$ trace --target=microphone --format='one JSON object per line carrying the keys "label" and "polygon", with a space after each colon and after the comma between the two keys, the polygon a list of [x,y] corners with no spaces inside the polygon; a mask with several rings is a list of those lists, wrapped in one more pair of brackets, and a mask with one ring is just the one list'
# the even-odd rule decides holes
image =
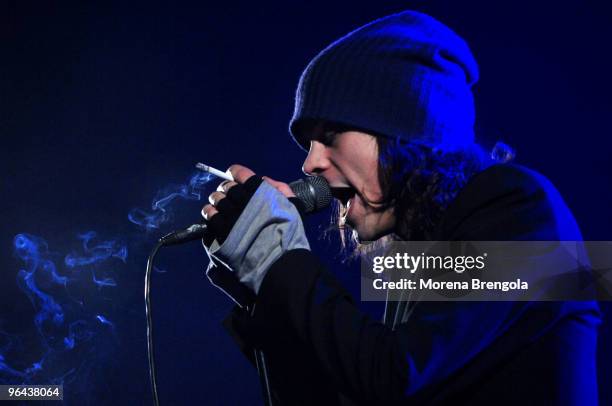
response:
{"label": "microphone", "polygon": [[[332,200],[332,196],[330,186],[324,177],[320,176],[312,176],[289,183],[289,186],[295,194],[301,205],[302,214],[309,214],[328,207]],[[163,246],[170,246],[204,238],[208,230],[208,226],[205,222],[192,225],[185,229],[172,232],[162,237],[158,242]]]}

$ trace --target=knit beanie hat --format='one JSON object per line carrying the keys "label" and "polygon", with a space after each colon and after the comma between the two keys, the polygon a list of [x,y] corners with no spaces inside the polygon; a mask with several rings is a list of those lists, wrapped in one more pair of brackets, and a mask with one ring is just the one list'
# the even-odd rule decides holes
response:
{"label": "knit beanie hat", "polygon": [[474,105],[471,87],[478,79],[478,66],[465,41],[443,24],[428,15],[413,11],[405,11],[372,22],[352,32],[328,46],[309,63],[300,78],[296,95],[294,113],[290,123],[290,134],[301,147],[308,151],[310,139],[303,129],[306,119],[323,120],[334,122],[379,135],[411,141],[446,151],[461,149],[474,143]]}

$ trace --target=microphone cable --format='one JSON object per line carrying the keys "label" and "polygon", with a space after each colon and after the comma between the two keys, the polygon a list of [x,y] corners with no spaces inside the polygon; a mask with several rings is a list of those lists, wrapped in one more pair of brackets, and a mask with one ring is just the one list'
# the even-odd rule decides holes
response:
{"label": "microphone cable", "polygon": [[151,276],[153,267],[154,259],[158,251],[164,244],[162,240],[159,240],[154,247],[147,260],[145,276],[144,296],[145,300],[146,324],[147,346],[147,350],[149,370],[149,375],[154,405],[159,406],[155,363],[154,352],[153,334],[152,311],[151,300],[150,296]]}
{"label": "microphone cable", "polygon": [[[152,271],[154,260],[160,248],[167,245],[168,238],[161,238],[155,245],[148,257],[145,274],[144,296],[145,300],[146,324],[147,348],[147,352],[149,371],[149,375],[154,406],[159,406],[159,400],[157,384],[157,376],[156,372],[153,333],[153,328],[152,309],[150,292]],[[263,352],[255,348],[255,357],[256,365],[262,387],[264,402],[265,406],[272,406],[273,402],[266,362]],[[254,308],[247,308],[246,311],[251,312]]]}

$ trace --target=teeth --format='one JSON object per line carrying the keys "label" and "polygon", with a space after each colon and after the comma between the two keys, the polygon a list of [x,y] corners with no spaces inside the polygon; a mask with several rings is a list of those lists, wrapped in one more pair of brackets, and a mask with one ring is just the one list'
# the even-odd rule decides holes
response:
{"label": "teeth", "polygon": [[349,212],[352,199],[350,199],[346,202],[343,202],[344,206],[345,204],[345,209],[342,218],[342,222],[347,222],[348,214]]}

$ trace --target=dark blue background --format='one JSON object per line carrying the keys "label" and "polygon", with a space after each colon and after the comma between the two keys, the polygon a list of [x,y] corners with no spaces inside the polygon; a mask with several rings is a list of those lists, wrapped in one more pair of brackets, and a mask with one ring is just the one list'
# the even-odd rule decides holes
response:
{"label": "dark blue background", "polygon": [[[115,288],[91,292],[105,297],[104,312],[116,326],[108,354],[89,365],[80,389],[67,387],[68,404],[142,404],[150,402],[142,293],[145,258],[157,235],[197,220],[203,202],[185,201],[176,202],[177,217],[157,232],[144,233],[126,219],[130,208],[148,206],[160,187],[186,181],[198,160],[223,168],[238,162],[284,182],[299,177],[304,154],[289,137],[287,130],[297,79],[311,57],[335,38],[375,18],[408,8],[429,12],[456,30],[468,41],[481,67],[481,79],[476,88],[479,137],[487,148],[500,139],[517,149],[517,162],[542,172],[556,184],[580,223],[586,240],[611,240],[612,207],[611,172],[612,62],[609,57],[612,15],[600,2],[382,1],[307,1],[257,3],[130,5],[118,3],[87,5],[82,2],[3,2],[0,11],[0,137],[0,195],[0,329],[23,342],[23,359],[37,359],[32,321],[36,311],[14,281],[22,262],[13,255],[13,237],[24,232],[44,237],[52,250],[65,253],[78,244],[76,233],[94,229],[103,238],[121,238],[129,244],[128,264],[117,265]],[[232,304],[203,277],[206,257],[196,244],[161,251],[158,262],[167,272],[154,274],[153,288],[160,397],[165,404],[261,404],[257,375],[218,324]],[[604,304],[608,324],[603,324],[599,350],[601,404],[611,404],[610,304]],[[316,248],[342,279],[354,285],[355,275],[333,257],[339,249],[333,240],[315,242]],[[328,219],[328,213],[312,219],[309,231],[313,242]],[[380,306],[370,306],[366,310],[376,314]],[[74,399],[77,392],[90,399]]]}

